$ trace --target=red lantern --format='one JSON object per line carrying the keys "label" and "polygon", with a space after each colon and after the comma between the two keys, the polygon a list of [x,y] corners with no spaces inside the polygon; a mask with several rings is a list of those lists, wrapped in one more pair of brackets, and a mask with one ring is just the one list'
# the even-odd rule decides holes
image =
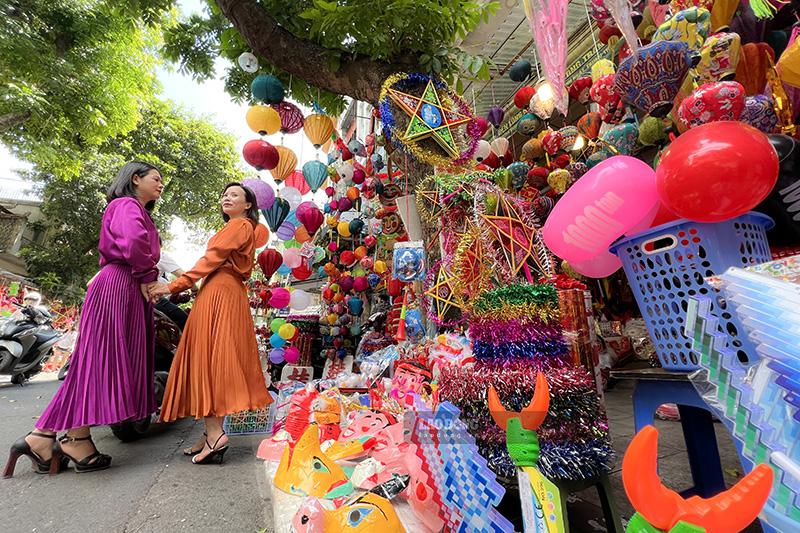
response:
{"label": "red lantern", "polygon": [[299,267],[292,269],[292,274],[296,279],[301,281],[308,279],[311,275],[311,271],[309,267],[302,263]]}
{"label": "red lantern", "polygon": [[519,89],[515,94],[514,99],[514,103],[516,107],[523,110],[528,108],[531,98],[535,95],[536,91],[534,87],[530,86],[526,86]]}
{"label": "red lantern", "polygon": [[353,252],[349,250],[344,250],[340,255],[340,263],[344,266],[348,267],[355,263],[356,257]]}
{"label": "red lantern", "polygon": [[267,279],[271,277],[283,263],[283,259],[281,255],[277,250],[271,249],[265,249],[258,256],[257,261]]}
{"label": "red lantern", "polygon": [[371,248],[376,244],[377,240],[374,236],[370,235],[367,235],[364,240],[364,244],[369,248]]}
{"label": "red lantern", "polygon": [[269,143],[261,139],[247,141],[243,148],[243,157],[247,163],[259,170],[271,170],[277,167],[279,160],[279,154],[276,148]]}

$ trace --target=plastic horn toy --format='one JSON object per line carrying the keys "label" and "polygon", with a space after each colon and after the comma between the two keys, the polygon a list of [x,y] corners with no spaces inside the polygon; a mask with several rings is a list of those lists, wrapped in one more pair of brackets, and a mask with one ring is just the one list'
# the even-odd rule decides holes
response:
{"label": "plastic horn toy", "polygon": [[539,472],[536,467],[540,453],[539,441],[536,432],[546,417],[549,407],[549,387],[543,372],[538,372],[534,395],[528,406],[518,413],[506,411],[492,385],[488,390],[488,404],[491,415],[497,425],[506,431],[507,449],[512,460],[517,467],[518,479],[525,531],[529,533],[564,533],[565,527],[561,513],[559,489]]}
{"label": "plastic horn toy", "polygon": [[743,530],[758,516],[767,500],[773,483],[773,472],[771,467],[765,464],[758,465],[734,486],[726,491],[707,499],[696,496],[685,499],[677,493],[663,485],[657,473],[658,441],[658,430],[652,426],[646,426],[636,434],[625,453],[622,468],[622,479],[626,493],[636,512],[629,522],[626,531],[632,533],[727,533]]}

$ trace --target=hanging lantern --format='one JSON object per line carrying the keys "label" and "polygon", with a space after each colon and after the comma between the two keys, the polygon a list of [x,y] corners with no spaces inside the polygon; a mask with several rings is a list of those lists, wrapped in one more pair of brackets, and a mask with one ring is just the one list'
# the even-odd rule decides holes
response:
{"label": "hanging lantern", "polygon": [[583,116],[579,119],[576,126],[579,133],[588,139],[593,140],[597,139],[602,123],[602,119],[600,114],[596,112],[590,112]]}
{"label": "hanging lantern", "polygon": [[515,94],[514,99],[514,103],[517,108],[523,110],[528,108],[531,99],[536,91],[534,87],[530,86],[526,86],[519,89]]}
{"label": "hanging lantern", "polygon": [[247,163],[259,170],[272,170],[278,165],[280,156],[278,150],[271,144],[261,139],[257,139],[246,142],[243,148],[243,157]]}
{"label": "hanging lantern", "polygon": [[285,94],[285,90],[281,81],[275,76],[262,74],[256,77],[251,84],[251,91],[255,99],[270,104],[277,104],[283,101]]}
{"label": "hanging lantern", "polygon": [[544,149],[540,140],[535,138],[527,141],[523,146],[522,151],[521,160],[526,162],[531,163],[544,156]]}
{"label": "hanging lantern", "polygon": [[316,193],[324,183],[328,176],[328,170],[326,165],[321,162],[316,160],[312,160],[305,163],[302,168],[302,173],[305,180],[312,192]]}
{"label": "hanging lantern", "polygon": [[476,161],[481,162],[487,158],[488,158],[491,153],[491,146],[489,142],[485,140],[480,140],[476,149],[474,156],[473,156]]}
{"label": "hanging lantern", "polygon": [[501,124],[505,116],[505,113],[502,107],[498,106],[492,106],[487,114],[487,119],[491,125],[498,129]]}
{"label": "hanging lantern", "polygon": [[283,261],[282,255],[277,250],[271,249],[264,249],[258,256],[257,261],[262,270],[266,279],[269,279],[277,270],[281,265]]}
{"label": "hanging lantern", "polygon": [[491,151],[499,157],[503,157],[509,149],[509,142],[507,138],[503,137],[499,137],[491,142]]}
{"label": "hanging lantern", "polygon": [[259,63],[257,57],[250,52],[244,52],[237,57],[237,62],[240,67],[243,70],[248,73],[253,73],[257,72],[259,67]]}
{"label": "hanging lantern", "polygon": [[592,83],[592,79],[590,76],[586,76],[576,79],[570,86],[568,91],[571,99],[583,105],[590,103],[591,99],[589,94]]}
{"label": "hanging lantern", "polygon": [[531,63],[527,60],[521,59],[514,63],[509,70],[509,77],[514,81],[518,83],[522,83],[530,76],[531,70]]}
{"label": "hanging lantern", "polygon": [[690,128],[717,121],[738,121],[745,107],[745,91],[743,86],[736,82],[718,82],[704,84],[698,88],[690,95],[682,101],[678,110],[678,118]]}
{"label": "hanging lantern", "polygon": [[518,134],[519,133],[526,136],[532,136],[537,134],[543,127],[541,119],[532,113],[526,113],[518,120],[517,127]]}
{"label": "hanging lantern", "polygon": [[531,111],[540,118],[547,120],[550,118],[556,107],[556,101],[552,86],[547,82],[541,82],[536,88],[536,93],[531,99],[529,106]]}
{"label": "hanging lantern", "polygon": [[276,232],[281,226],[288,216],[290,211],[290,207],[288,202],[282,198],[275,198],[275,199],[272,205],[269,209],[262,209],[261,212],[265,218],[271,231]]}
{"label": "hanging lantern", "polygon": [[305,118],[304,125],[304,130],[307,137],[316,148],[320,148],[324,144],[330,140],[335,130],[334,124],[332,120],[329,116],[321,114],[312,114]]}
{"label": "hanging lantern", "polygon": [[297,189],[300,193],[301,196],[306,194],[310,192],[310,188],[304,177],[303,172],[295,170],[289,174],[284,183],[287,187],[291,187]]}
{"label": "hanging lantern", "polygon": [[288,134],[292,134],[297,132],[303,128],[304,120],[302,112],[297,106],[289,102],[284,101],[277,104],[273,104],[272,108],[279,114],[281,127],[280,128],[281,133]]}
{"label": "hanging lantern", "polygon": [[251,130],[261,135],[271,135],[277,132],[281,129],[281,119],[277,111],[271,107],[263,105],[254,105],[247,110],[246,117],[246,121]]}
{"label": "hanging lantern", "polygon": [[288,177],[295,169],[297,162],[297,158],[292,150],[284,146],[278,146],[277,149],[279,156],[279,160],[277,166],[270,171],[275,181],[279,183]]}

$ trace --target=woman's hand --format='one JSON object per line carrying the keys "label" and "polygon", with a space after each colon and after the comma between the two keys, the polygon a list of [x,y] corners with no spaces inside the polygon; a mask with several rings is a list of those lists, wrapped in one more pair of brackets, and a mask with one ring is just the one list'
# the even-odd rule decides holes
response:
{"label": "woman's hand", "polygon": [[140,284],[140,289],[145,300],[148,301],[150,300],[150,296],[149,292],[151,287],[157,284],[156,282],[149,282],[151,283],[146,283]]}
{"label": "woman's hand", "polygon": [[149,286],[148,292],[149,300],[154,303],[163,296],[171,294],[167,284],[163,283],[154,283]]}

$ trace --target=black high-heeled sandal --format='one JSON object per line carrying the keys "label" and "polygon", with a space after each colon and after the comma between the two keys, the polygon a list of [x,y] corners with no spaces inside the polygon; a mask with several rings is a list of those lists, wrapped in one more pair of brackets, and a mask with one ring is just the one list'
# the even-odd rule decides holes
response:
{"label": "black high-heeled sandal", "polygon": [[[201,448],[197,450],[193,448],[189,448],[183,450],[183,454],[186,456],[194,456],[200,453],[204,448],[204,446],[201,446]],[[203,434],[206,438],[208,436],[206,432],[204,430]]]}
{"label": "black high-heeled sandal", "polygon": [[[83,437],[72,437],[68,435],[64,435],[54,444],[53,451],[53,459],[57,458],[60,460],[51,464],[51,473],[58,473],[58,467],[60,466],[62,457],[67,459],[67,465],[70,460],[74,465],[76,473],[82,473],[103,470],[109,468],[112,460],[111,456],[99,452],[93,442],[91,436]],[[64,452],[61,446],[62,443],[73,442],[79,441],[90,441],[95,449],[94,453],[80,460],[78,460]],[[57,471],[53,472],[54,468]]]}
{"label": "black high-heeled sandal", "polygon": [[227,434],[223,431],[222,433],[215,442],[213,446],[206,439],[206,443],[211,450],[206,456],[199,460],[197,460],[197,455],[192,457],[192,464],[211,464],[216,462],[221,465],[223,462],[225,453],[229,447],[227,444],[218,449],[216,447],[222,437]]}
{"label": "black high-heeled sandal", "polygon": [[[13,476],[16,464],[19,458],[24,455],[29,457],[34,471],[39,474],[48,474],[51,470],[52,458],[47,460],[44,459],[31,449],[25,437],[21,437],[12,445],[7,463],[4,472],[4,478],[12,478]],[[55,440],[56,434],[49,435],[35,431],[31,431],[26,437],[29,435]]]}

